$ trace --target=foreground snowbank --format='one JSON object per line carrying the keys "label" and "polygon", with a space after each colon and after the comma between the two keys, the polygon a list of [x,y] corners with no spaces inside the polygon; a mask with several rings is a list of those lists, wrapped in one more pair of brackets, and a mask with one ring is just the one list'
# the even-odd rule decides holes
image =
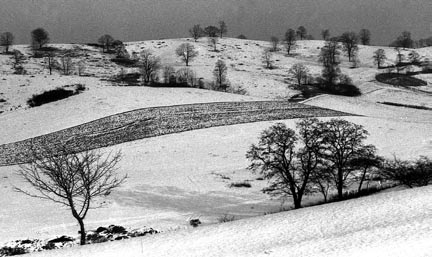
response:
{"label": "foreground snowbank", "polygon": [[192,229],[166,233],[146,238],[94,245],[58,251],[51,251],[35,254],[30,256],[60,256],[66,257],[85,256],[120,256],[124,257],[133,256],[286,256],[406,256],[429,256],[432,249],[432,194],[432,187],[424,187],[415,189],[384,193],[354,200],[313,207],[282,213]]}

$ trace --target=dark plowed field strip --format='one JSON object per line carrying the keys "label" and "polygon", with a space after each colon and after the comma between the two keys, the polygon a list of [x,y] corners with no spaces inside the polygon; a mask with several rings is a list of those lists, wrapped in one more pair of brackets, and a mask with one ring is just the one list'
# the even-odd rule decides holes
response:
{"label": "dark plowed field strip", "polygon": [[66,143],[76,151],[81,151],[85,149],[95,149],[141,139],[192,130],[221,126],[262,121],[280,120],[307,117],[349,116],[351,114],[295,103],[291,103],[284,101],[259,101],[257,102],[230,102],[195,104],[173,106],[155,107],[136,110],[110,116],[73,127],[22,141],[0,145],[0,166],[22,163],[28,160],[27,154],[31,144],[35,147],[46,145],[53,147],[60,143]]}

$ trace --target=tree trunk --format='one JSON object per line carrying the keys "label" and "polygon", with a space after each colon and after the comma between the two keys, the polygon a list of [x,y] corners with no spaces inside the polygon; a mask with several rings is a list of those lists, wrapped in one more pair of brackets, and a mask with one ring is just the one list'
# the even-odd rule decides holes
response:
{"label": "tree trunk", "polygon": [[80,228],[80,236],[81,234],[80,241],[80,245],[85,245],[86,243],[86,234],[83,220],[79,218],[75,218],[78,220]]}
{"label": "tree trunk", "polygon": [[343,200],[343,171],[340,167],[338,170],[338,181],[337,186],[338,196],[339,200]]}

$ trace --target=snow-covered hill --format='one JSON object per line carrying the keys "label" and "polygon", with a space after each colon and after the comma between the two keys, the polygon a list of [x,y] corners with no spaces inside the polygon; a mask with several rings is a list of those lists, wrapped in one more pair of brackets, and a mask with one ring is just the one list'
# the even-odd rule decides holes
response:
{"label": "snow-covered hill", "polygon": [[[352,256],[339,252],[370,248],[365,256],[373,256],[375,249],[387,244],[389,252],[403,249],[428,250],[430,245],[420,247],[426,238],[430,238],[428,217],[422,215],[430,210],[429,188],[380,195],[369,198],[269,216],[261,216],[265,213],[280,210],[280,201],[271,199],[260,191],[267,184],[245,168],[249,165],[244,155],[251,143],[255,143],[261,131],[275,122],[254,123],[192,131],[130,142],[102,149],[107,152],[122,150],[123,158],[119,166],[119,173],[129,175],[128,182],[108,197],[103,208],[90,211],[86,223],[89,229],[116,223],[131,228],[147,226],[160,230],[173,232],[143,241],[143,252],[171,253],[166,244],[171,243],[180,253],[207,253],[245,256],[271,254],[282,256],[294,240],[297,256],[326,256],[325,249],[335,248],[334,256]],[[322,41],[299,41],[295,56],[286,57],[283,51],[274,54],[276,69],[266,70],[261,60],[262,49],[269,46],[268,42],[225,38],[218,43],[219,52],[212,52],[205,38],[196,43],[187,39],[174,39],[127,43],[127,50],[136,51],[146,47],[162,58],[162,63],[172,65],[177,69],[185,67],[173,50],[183,42],[192,42],[200,53],[189,67],[206,80],[211,80],[213,67],[217,59],[224,59],[228,65],[228,78],[234,86],[242,86],[250,94],[245,96],[191,88],[161,88],[113,86],[103,79],[120,72],[121,67],[111,62],[99,49],[82,45],[55,45],[60,48],[83,48],[89,65],[86,72],[93,75],[89,77],[49,75],[41,59],[28,59],[24,65],[29,75],[11,75],[10,56],[0,55],[0,98],[7,100],[0,107],[0,143],[13,142],[66,128],[116,113],[146,107],[193,103],[279,99],[298,93],[289,87],[288,69],[295,63],[304,63],[317,76],[322,70],[317,61]],[[363,93],[360,97],[351,98],[339,96],[323,95],[304,101],[308,104],[360,115],[346,119],[364,126],[371,133],[368,142],[377,146],[379,154],[390,157],[394,154],[402,158],[415,158],[421,155],[432,155],[432,111],[384,105],[377,103],[383,101],[432,107],[432,94],[377,83],[374,79],[378,71],[374,66],[371,57],[377,46],[360,46],[360,67],[353,70],[343,57],[342,72],[350,76]],[[0,167],[0,226],[2,230],[0,242],[30,237],[43,239],[65,234],[76,235],[77,225],[67,210],[52,203],[30,198],[14,191],[12,186],[27,187],[15,173],[17,166]],[[25,103],[29,96],[52,88],[79,83],[85,85],[88,90],[67,99],[28,109]],[[141,251],[141,240],[127,242],[73,249],[70,256],[91,256],[90,253],[105,253],[116,247]],[[332,225],[332,230],[325,235],[331,239],[316,237],[316,226],[307,226],[299,220],[304,215]],[[257,217],[228,224],[205,227],[214,223],[225,213],[239,218]],[[353,214],[361,224],[346,215],[340,224],[326,219],[335,215],[333,210]],[[191,232],[187,221],[192,218],[200,218],[204,226]],[[228,184],[247,180],[251,183],[252,188],[230,188]],[[417,50],[425,58],[432,58],[432,47]],[[236,242],[243,243],[249,233],[252,244],[246,243],[236,252],[233,248]],[[422,90],[431,90],[431,75],[418,75],[429,83]],[[395,59],[395,50],[385,47],[389,62]],[[295,241],[295,233],[301,229],[304,233],[302,241]],[[397,225],[385,221],[388,215],[401,223]],[[13,46],[25,53],[29,53],[27,46]],[[287,126],[294,128],[296,120],[285,120]],[[387,207],[381,213],[379,205],[373,205],[375,200]],[[320,196],[311,196],[304,201],[316,201]],[[403,211],[393,217],[392,212],[399,208]],[[422,217],[417,228],[416,217]],[[411,208],[414,218],[404,206]],[[403,234],[405,228],[413,233]],[[347,225],[353,222],[353,231]],[[338,246],[338,239],[345,243]],[[395,234],[388,234],[394,228]],[[316,212],[322,216],[312,216]]]}

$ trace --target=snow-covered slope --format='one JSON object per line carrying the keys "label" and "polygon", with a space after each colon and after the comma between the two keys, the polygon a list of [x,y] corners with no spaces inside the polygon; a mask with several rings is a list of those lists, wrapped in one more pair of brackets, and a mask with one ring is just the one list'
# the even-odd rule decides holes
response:
{"label": "snow-covered slope", "polygon": [[426,187],[409,190],[385,193],[354,200],[313,207],[292,211],[193,229],[165,233],[153,236],[112,243],[93,245],[57,251],[48,251],[30,256],[97,257],[108,257],[121,256],[125,257],[148,256],[277,256],[285,257],[294,256],[322,257],[341,256],[349,257],[360,256],[424,257],[429,256],[432,250],[432,187]]}

